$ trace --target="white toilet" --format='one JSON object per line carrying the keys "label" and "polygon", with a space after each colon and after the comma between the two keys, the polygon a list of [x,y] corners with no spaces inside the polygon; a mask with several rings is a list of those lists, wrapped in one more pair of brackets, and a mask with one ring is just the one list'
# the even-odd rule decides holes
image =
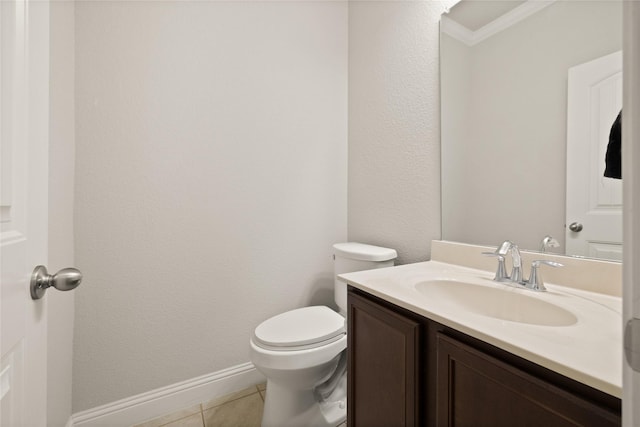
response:
{"label": "white toilet", "polygon": [[[256,328],[250,341],[250,355],[252,363],[267,377],[267,390],[261,427],[307,426],[312,427],[335,427],[346,420],[346,354],[347,338],[346,333],[347,285],[335,278],[334,297],[340,312],[336,312],[325,306],[313,306],[292,310],[275,316],[263,322]],[[350,272],[393,266],[397,255],[396,250],[357,243],[340,243],[334,245],[334,275]]]}

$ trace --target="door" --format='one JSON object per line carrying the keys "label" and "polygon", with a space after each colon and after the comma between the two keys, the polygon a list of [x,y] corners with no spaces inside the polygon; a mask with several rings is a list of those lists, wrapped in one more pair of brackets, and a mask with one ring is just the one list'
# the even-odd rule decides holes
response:
{"label": "door", "polygon": [[617,52],[571,68],[568,75],[567,163],[566,228],[566,253],[599,258],[622,260],[622,180],[604,177],[605,158],[611,127],[622,107],[622,52]]}
{"label": "door", "polygon": [[31,273],[36,265],[47,263],[47,203],[48,153],[49,3],[41,0],[2,0],[0,4],[0,208],[0,426],[45,426],[47,402],[46,387],[47,370],[46,313],[46,299],[35,301],[31,299],[29,285]]}

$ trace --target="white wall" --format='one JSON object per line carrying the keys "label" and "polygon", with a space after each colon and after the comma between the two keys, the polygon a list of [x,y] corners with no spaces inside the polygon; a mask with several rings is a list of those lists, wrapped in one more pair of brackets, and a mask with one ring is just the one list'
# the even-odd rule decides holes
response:
{"label": "white wall", "polygon": [[442,188],[441,192],[442,214],[442,234],[445,239],[465,241],[468,236],[467,227],[473,226],[466,223],[469,214],[466,208],[460,208],[465,203],[460,201],[460,197],[465,194],[469,183],[469,178],[466,173],[467,169],[468,156],[466,144],[472,134],[469,124],[471,120],[470,104],[469,99],[472,93],[471,77],[472,67],[472,61],[471,48],[465,44],[456,40],[445,34],[441,34],[441,50],[447,54],[442,54],[440,58],[440,64],[443,75],[441,77],[441,115],[442,119],[441,134],[441,152]]}
{"label": "white wall", "polygon": [[[48,269],[52,273],[60,269],[74,265],[74,231],[73,218],[75,130],[74,113],[74,2],[65,0],[51,1],[50,14],[50,130],[49,153],[49,208]],[[74,306],[75,292],[48,291],[46,295],[48,322],[48,347],[47,362],[48,376],[47,425],[51,427],[64,426],[71,415],[72,401],[72,363]]]}
{"label": "white wall", "polygon": [[348,221],[349,239],[391,247],[398,250],[400,264],[429,259],[430,254],[430,241],[440,237],[440,170],[439,37],[439,21],[443,6],[441,2],[429,1],[350,1],[349,6],[349,194]]}
{"label": "white wall", "polygon": [[329,303],[333,292],[331,243],[346,240],[347,166],[347,2],[96,2],[76,3],[76,259],[86,278],[77,290],[73,376],[74,412],[248,361],[248,338],[259,322],[281,311],[313,303]]}
{"label": "white wall", "polygon": [[[506,239],[514,240],[522,247],[536,249],[544,236],[549,233],[560,241],[564,251],[567,95],[567,73],[569,68],[621,49],[621,30],[622,3],[613,1],[559,1],[512,27],[487,39],[470,49],[469,82],[458,83],[452,80],[460,75],[450,73],[446,67],[443,72],[443,89],[458,85],[471,85],[467,96],[469,112],[462,120],[451,119],[451,127],[467,127],[468,138],[457,148],[456,169],[463,177],[443,179],[443,199],[446,211],[456,210],[455,214],[443,216],[443,238],[477,244],[495,245]],[[459,52],[458,42],[443,35],[443,52],[449,62],[449,53]],[[450,145],[453,141],[443,138],[444,144]],[[445,138],[450,131],[446,127],[443,131]]]}

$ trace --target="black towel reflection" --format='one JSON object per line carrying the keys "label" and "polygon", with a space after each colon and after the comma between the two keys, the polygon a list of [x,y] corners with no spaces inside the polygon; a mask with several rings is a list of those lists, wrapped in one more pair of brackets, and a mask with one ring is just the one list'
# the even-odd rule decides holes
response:
{"label": "black towel reflection", "polygon": [[620,111],[610,130],[609,140],[606,153],[605,162],[605,167],[604,176],[606,177],[620,179],[622,178],[621,173],[621,115],[622,111]]}

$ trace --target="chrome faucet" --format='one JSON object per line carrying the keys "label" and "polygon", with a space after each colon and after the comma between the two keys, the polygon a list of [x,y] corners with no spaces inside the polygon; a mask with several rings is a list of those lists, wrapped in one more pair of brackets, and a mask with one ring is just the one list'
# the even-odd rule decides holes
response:
{"label": "chrome faucet", "polygon": [[511,282],[518,283],[518,284],[522,282],[522,262],[520,253],[519,249],[517,245],[509,241],[510,245],[510,251],[512,259],[512,269],[510,277]]}
{"label": "chrome faucet", "polygon": [[[498,268],[494,280],[501,282],[512,282],[520,284],[522,281],[522,269],[520,252],[518,246],[511,241],[507,240],[502,243],[496,250],[495,252],[483,252],[484,255],[490,256],[494,256],[498,258]],[[512,260],[512,270],[510,275],[507,276],[504,262],[505,257],[509,254],[511,254]]]}
{"label": "chrome faucet", "polygon": [[[531,273],[529,279],[523,281],[522,274],[522,261],[520,252],[518,246],[511,241],[507,240],[502,243],[494,252],[483,252],[484,255],[498,257],[498,268],[494,280],[500,282],[505,282],[512,285],[525,288],[531,290],[541,292],[546,291],[543,281],[538,269],[542,265],[546,265],[552,267],[561,267],[564,265],[557,262],[546,260],[536,260],[532,262]],[[509,253],[512,258],[512,270],[510,275],[506,275],[505,258]]]}

